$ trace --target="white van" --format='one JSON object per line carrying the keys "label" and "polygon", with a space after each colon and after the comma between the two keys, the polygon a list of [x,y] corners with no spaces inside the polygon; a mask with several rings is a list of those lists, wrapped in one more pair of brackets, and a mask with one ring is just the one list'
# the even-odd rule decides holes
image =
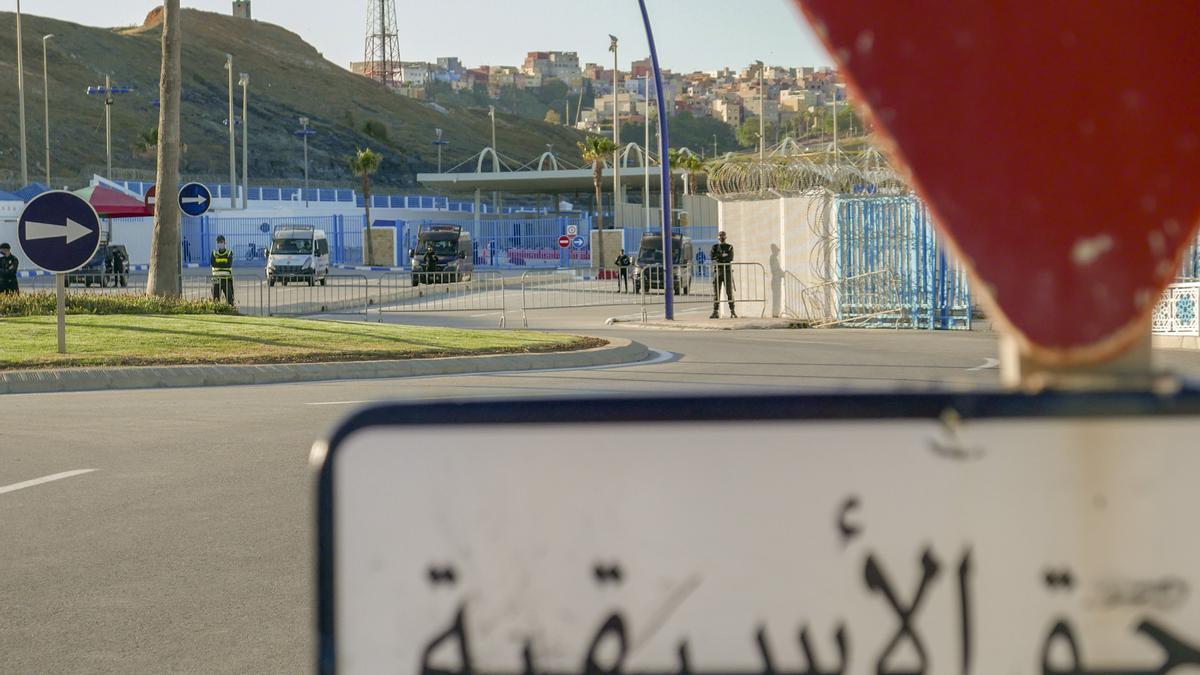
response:
{"label": "white van", "polygon": [[291,281],[306,282],[311,286],[318,282],[322,285],[326,284],[330,266],[329,244],[325,232],[310,226],[296,225],[281,225],[275,227],[268,256],[266,269],[268,285],[274,286],[277,281],[284,285]]}

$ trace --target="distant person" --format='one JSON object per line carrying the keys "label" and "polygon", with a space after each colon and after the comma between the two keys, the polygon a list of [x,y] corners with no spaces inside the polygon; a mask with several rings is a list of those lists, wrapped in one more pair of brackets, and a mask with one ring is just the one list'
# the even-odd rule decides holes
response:
{"label": "distant person", "polygon": [[623,248],[613,263],[618,267],[618,273],[617,282],[618,292],[622,292],[622,281],[624,284],[624,292],[629,292],[629,283],[628,272],[632,261]]}
{"label": "distant person", "polygon": [[182,241],[182,247],[184,262],[191,263],[190,242],[186,237]]}
{"label": "distant person", "polygon": [[714,297],[713,310],[710,318],[715,319],[719,318],[720,292],[722,284],[724,285],[728,302],[731,318],[738,318],[735,311],[732,269],[731,265],[734,261],[734,247],[726,242],[726,233],[722,231],[717,234],[719,242],[713,245],[710,252],[710,257],[714,264],[713,277],[713,287]]}
{"label": "distant person", "polygon": [[224,235],[218,235],[216,239],[217,250],[213,251],[210,258],[213,300],[218,302],[223,292],[226,300],[231,306],[234,302],[233,275],[232,270],[234,254],[231,249],[226,248]]}
{"label": "distant person", "polygon": [[19,286],[17,278],[17,273],[19,265],[18,259],[11,254],[11,246],[6,242],[0,244],[0,293],[19,293]]}
{"label": "distant person", "polygon": [[128,286],[128,269],[126,256],[120,248],[112,248],[110,263],[114,286],[119,285],[123,287]]}

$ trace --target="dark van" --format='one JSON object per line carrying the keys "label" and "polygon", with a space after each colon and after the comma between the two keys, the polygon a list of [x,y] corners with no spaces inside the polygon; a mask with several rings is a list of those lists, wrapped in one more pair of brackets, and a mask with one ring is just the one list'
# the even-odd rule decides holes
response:
{"label": "dark van", "polygon": [[[661,235],[645,234],[641,240],[633,272],[635,292],[641,292],[664,287],[663,264],[663,241]],[[676,292],[685,295],[689,294],[693,278],[692,262],[694,254],[691,238],[683,235],[672,235],[672,246],[673,287]]]}
{"label": "dark van", "polygon": [[80,283],[86,286],[97,285],[103,287],[114,286],[127,287],[130,266],[128,253],[124,245],[106,243],[102,242],[91,260],[78,269],[65,275],[64,284],[68,286],[74,283]]}
{"label": "dark van", "polygon": [[[412,272],[411,277],[413,286],[420,284],[451,283],[470,280],[473,272],[473,254],[470,232],[464,232],[459,225],[432,225],[422,227],[418,234],[417,248],[408,250]],[[432,244],[436,258],[432,269],[424,269],[423,258],[428,243]]]}

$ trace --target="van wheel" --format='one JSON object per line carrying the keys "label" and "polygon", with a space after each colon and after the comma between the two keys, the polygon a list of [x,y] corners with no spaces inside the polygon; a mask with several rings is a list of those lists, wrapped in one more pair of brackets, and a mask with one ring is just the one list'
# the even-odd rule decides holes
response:
{"label": "van wheel", "polygon": [[315,285],[315,276],[311,276],[307,279],[307,283],[310,287]]}
{"label": "van wheel", "polygon": [[273,278],[268,278],[267,280],[268,286],[272,287],[275,285],[275,281],[277,281]]}
{"label": "van wheel", "polygon": [[64,286],[68,288],[71,284],[69,277],[65,277],[64,280]]}
{"label": "van wheel", "polygon": [[320,285],[322,286],[326,286],[327,281],[327,277],[322,277],[319,281]]}

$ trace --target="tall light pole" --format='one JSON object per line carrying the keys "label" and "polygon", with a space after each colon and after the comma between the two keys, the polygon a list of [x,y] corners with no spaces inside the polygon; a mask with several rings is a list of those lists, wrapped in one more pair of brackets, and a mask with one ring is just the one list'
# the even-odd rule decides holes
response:
{"label": "tall light pole", "polygon": [[651,227],[649,184],[650,184],[649,167],[650,120],[649,116],[650,108],[649,81],[650,73],[647,69],[643,77],[644,83],[645,105],[644,128],[643,162],[644,176],[643,197],[646,227],[648,233]]}
{"label": "tall light pole", "polygon": [[620,215],[619,205],[621,200],[620,185],[620,127],[618,81],[618,38],[610,34],[610,45],[609,49],[613,54],[613,138],[616,148],[614,152],[613,173],[614,178],[613,189],[613,216],[611,220],[613,228],[617,228]]}
{"label": "tall light pole", "polygon": [[306,207],[308,207],[309,181],[308,154],[308,137],[317,133],[309,128],[309,118],[303,116],[298,119],[301,125],[301,129],[294,132],[294,134],[303,137],[304,157],[304,195]]}
{"label": "tall light pole", "polygon": [[44,119],[45,143],[45,165],[46,185],[51,186],[50,147],[49,113],[48,96],[48,71],[47,48],[47,41],[55,36],[53,34],[49,34],[42,37],[43,49],[44,101],[45,118]]}
{"label": "tall light pole", "polygon": [[714,159],[717,158],[718,154],[717,135],[713,133],[714,152],[714,156],[713,154]]}
{"label": "tall light pole", "polygon": [[233,56],[227,53],[225,67],[228,73],[228,117],[229,139],[229,182],[231,190],[230,195],[230,209],[236,209],[237,180],[236,175],[236,159],[235,154],[236,150],[233,85]]}
{"label": "tall light pole", "polygon": [[239,83],[242,87],[243,101],[243,106],[242,125],[243,129],[242,180],[243,191],[242,200],[242,210],[248,209],[248,192],[249,188],[248,181],[248,89],[250,78],[249,73],[239,73]]}
{"label": "tall light pole", "polygon": [[111,117],[111,108],[114,103],[114,94],[128,94],[133,88],[126,86],[112,87],[110,75],[105,75],[105,85],[101,87],[90,86],[85,92],[89,95],[103,95],[105,107],[106,153],[106,159],[107,177],[111,179],[112,171]]}
{"label": "tall light pole", "polygon": [[20,2],[17,0],[16,4],[17,60],[19,107],[19,124],[22,185],[28,185],[28,167],[27,158],[25,104],[23,69],[23,47]]}
{"label": "tall light pole", "polygon": [[759,144],[759,154],[760,164],[765,163],[765,102],[764,79],[764,62],[760,60],[756,62],[759,72],[759,115],[760,119]]}
{"label": "tall light pole", "polygon": [[443,129],[436,127],[435,132],[436,137],[433,143],[437,148],[437,165],[439,175],[442,171],[442,150],[443,146],[448,145],[448,141],[443,140]]}
{"label": "tall light pole", "polygon": [[489,115],[491,122],[491,148],[493,152],[493,171],[499,171],[499,164],[498,153],[496,147],[495,114],[495,105],[489,105]]}

